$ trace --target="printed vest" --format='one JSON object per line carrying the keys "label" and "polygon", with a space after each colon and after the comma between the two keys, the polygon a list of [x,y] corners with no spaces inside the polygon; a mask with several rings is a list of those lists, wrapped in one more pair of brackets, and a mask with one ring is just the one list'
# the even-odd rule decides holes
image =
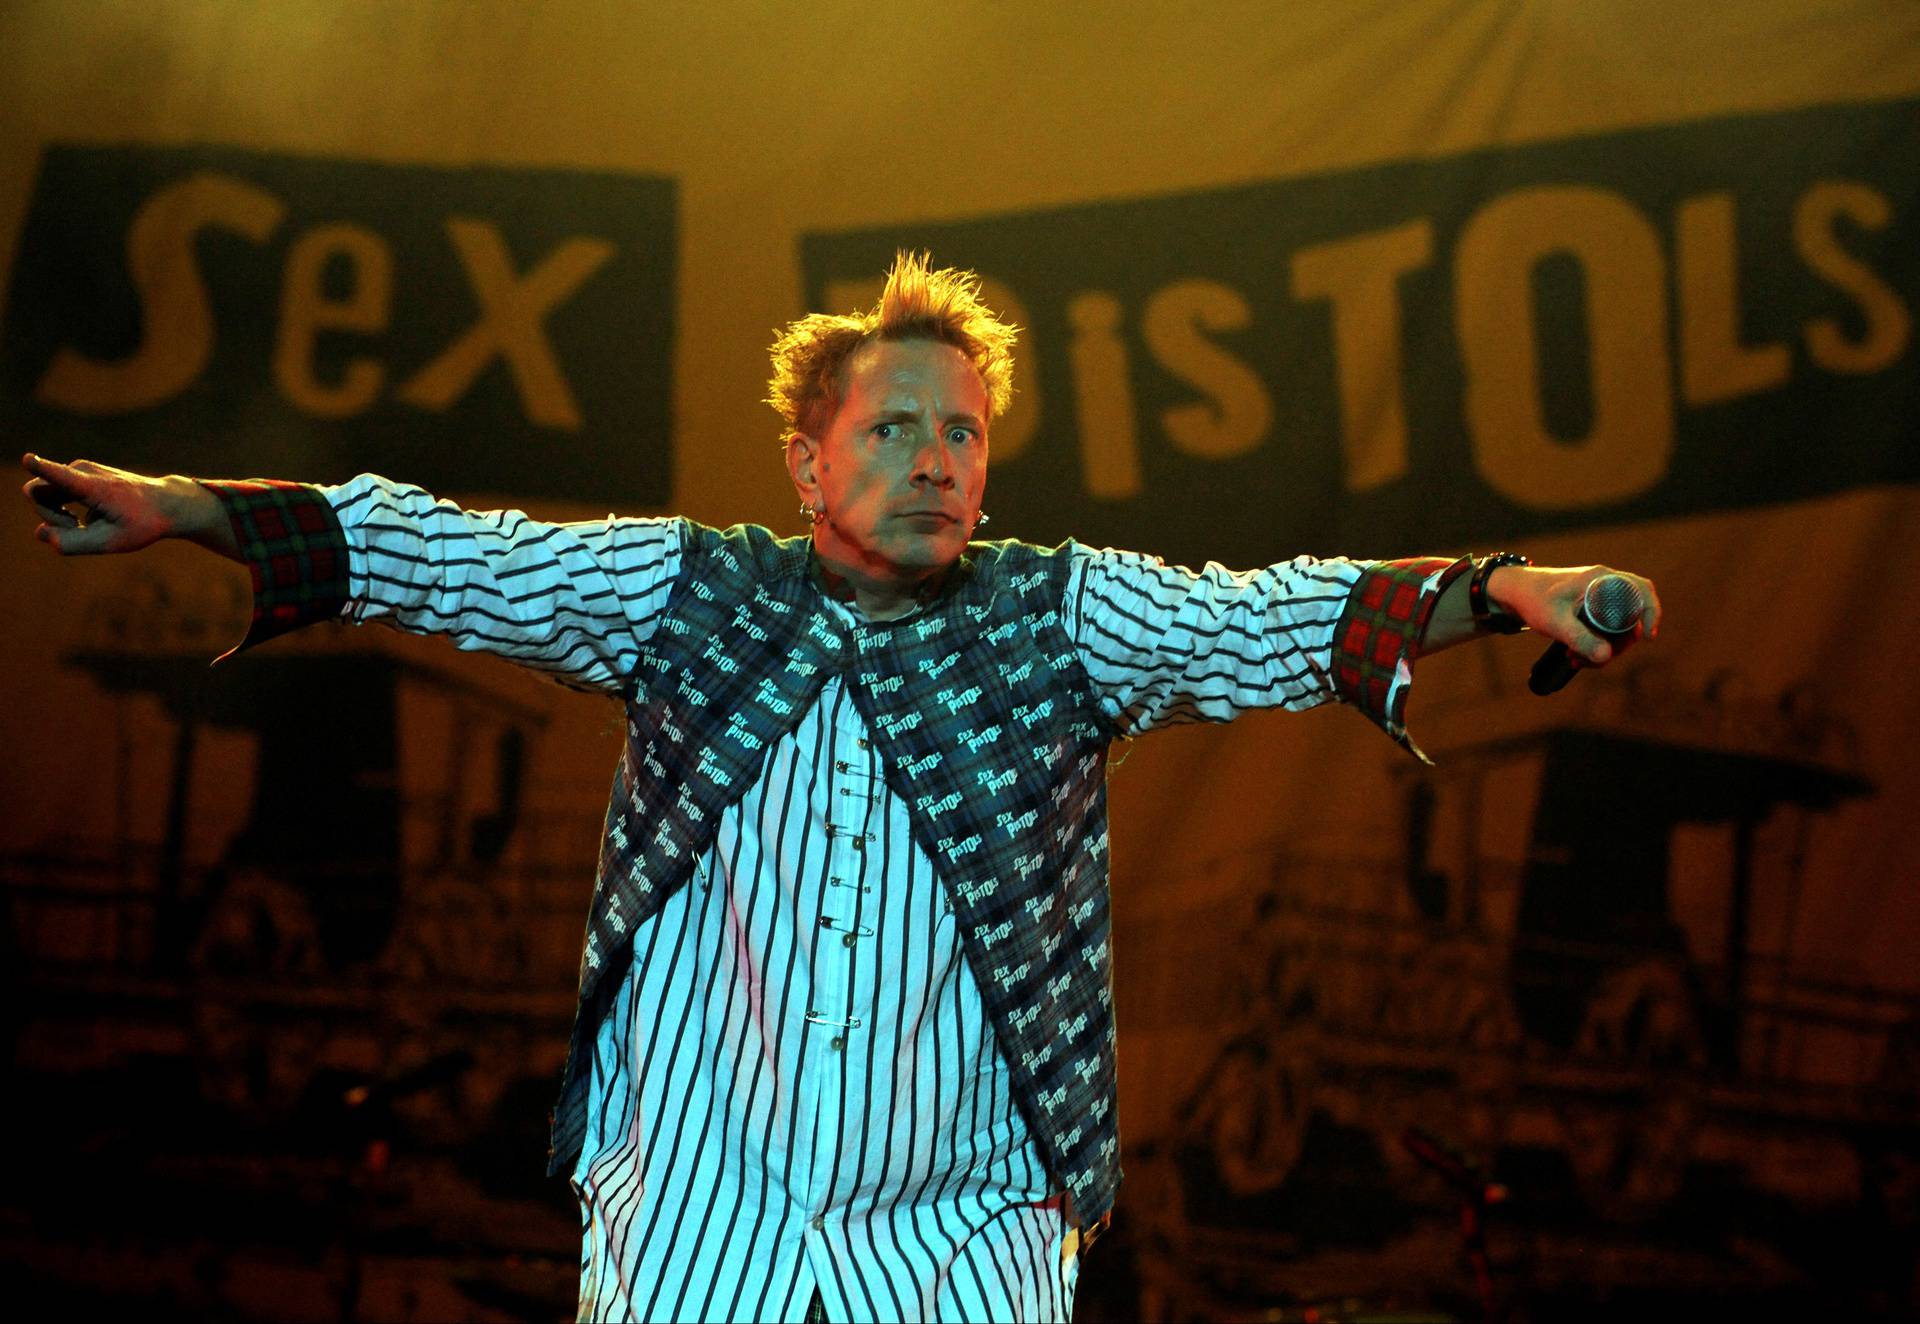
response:
{"label": "printed vest", "polygon": [[583,1144],[593,1038],[632,957],[632,932],[686,882],[712,842],[721,816],[756,781],[768,748],[796,726],[831,674],[839,674],[866,722],[888,784],[907,807],[916,841],[935,865],[1031,1135],[1084,1226],[1108,1213],[1120,1180],[1109,944],[1105,757],[1113,731],[1064,627],[1061,610],[1071,560],[1066,551],[1010,542],[973,544],[934,604],[904,620],[846,625],[828,611],[813,579],[809,543],[746,525],[724,531],[686,523],[683,566],[667,609],[628,686],[628,742],[613,788],[582,962],[579,1006],[552,1134],[549,1174],[563,1172]]}

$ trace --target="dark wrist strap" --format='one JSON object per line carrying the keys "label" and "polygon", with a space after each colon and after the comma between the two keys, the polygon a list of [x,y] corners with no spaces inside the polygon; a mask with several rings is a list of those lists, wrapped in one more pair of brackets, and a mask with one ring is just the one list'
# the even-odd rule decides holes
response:
{"label": "dark wrist strap", "polygon": [[1494,606],[1487,597],[1486,584],[1492,570],[1504,565],[1531,566],[1530,558],[1517,553],[1502,552],[1477,560],[1469,585],[1469,606],[1475,622],[1482,627],[1500,633],[1517,633],[1527,629],[1525,623],[1519,616]]}

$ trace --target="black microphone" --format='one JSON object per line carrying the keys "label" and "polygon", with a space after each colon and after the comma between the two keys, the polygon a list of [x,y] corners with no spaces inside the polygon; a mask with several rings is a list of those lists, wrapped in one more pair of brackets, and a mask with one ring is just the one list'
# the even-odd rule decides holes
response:
{"label": "black microphone", "polygon": [[[1632,635],[1646,606],[1642,593],[1632,580],[1620,574],[1607,574],[1592,580],[1588,585],[1577,613],[1583,624],[1596,633],[1611,639]],[[1574,655],[1567,644],[1557,641],[1548,647],[1532,669],[1528,685],[1532,693],[1543,696],[1554,693],[1568,683],[1578,669]]]}

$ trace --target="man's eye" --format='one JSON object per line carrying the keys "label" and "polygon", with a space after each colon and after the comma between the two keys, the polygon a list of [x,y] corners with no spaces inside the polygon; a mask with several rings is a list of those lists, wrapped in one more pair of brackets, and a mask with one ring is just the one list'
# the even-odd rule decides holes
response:
{"label": "man's eye", "polygon": [[950,443],[957,444],[969,442],[975,439],[975,433],[971,428],[957,427],[950,430],[948,436]]}
{"label": "man's eye", "polygon": [[897,433],[897,425],[890,423],[876,424],[872,431],[874,436],[882,440],[889,440]]}

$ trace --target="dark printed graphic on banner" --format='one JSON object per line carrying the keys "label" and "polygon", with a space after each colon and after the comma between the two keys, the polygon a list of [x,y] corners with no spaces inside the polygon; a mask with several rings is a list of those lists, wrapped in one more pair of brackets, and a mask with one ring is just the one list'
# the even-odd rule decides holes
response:
{"label": "dark printed graphic on banner", "polygon": [[1519,538],[1530,533],[1772,503],[1920,477],[1914,312],[1920,298],[1920,102],[1898,101],[1680,124],[1195,193],[989,218],[806,236],[801,246],[810,305],[837,312],[870,302],[895,247],[929,247],[937,263],[981,270],[989,302],[1025,327],[1014,408],[995,425],[989,501],[997,534],[1138,546],[1181,560],[1252,564],[1303,551],[1381,556]]}
{"label": "dark printed graphic on banner", "polygon": [[0,345],[0,412],[17,448],[93,457],[138,469],[337,481],[369,469],[447,492],[501,492],[655,506],[669,502],[676,186],[667,178],[552,169],[420,166],[286,156],[227,148],[54,147],[45,152],[23,230]]}

